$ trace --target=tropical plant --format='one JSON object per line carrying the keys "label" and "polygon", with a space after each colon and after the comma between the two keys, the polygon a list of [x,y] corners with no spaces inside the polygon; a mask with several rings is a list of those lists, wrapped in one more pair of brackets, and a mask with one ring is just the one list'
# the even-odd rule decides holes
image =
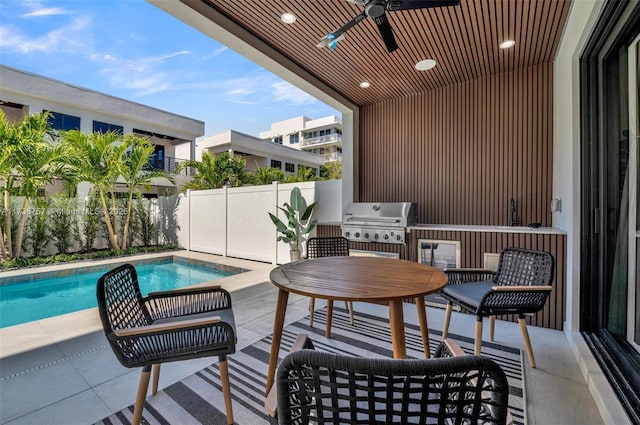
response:
{"label": "tropical plant", "polygon": [[259,167],[259,165],[254,173],[253,171],[254,184],[261,185],[270,184],[275,181],[282,182],[285,180],[285,174],[281,169],[273,167]]}
{"label": "tropical plant", "polygon": [[78,206],[77,202],[77,198],[70,198],[62,195],[58,195],[53,198],[50,205],[49,212],[50,233],[59,254],[67,254],[74,242],[78,233],[78,227],[76,211]]}
{"label": "tropical plant", "polygon": [[[149,186],[154,178],[162,177],[174,182],[166,171],[146,169],[153,152],[153,147],[148,140],[131,134],[123,135],[116,132],[94,132],[87,135],[75,130],[64,133],[64,141],[72,150],[74,154],[70,156],[70,167],[72,171],[68,174],[72,175],[74,181],[85,181],[91,183],[98,194],[103,215],[106,233],[111,248],[115,250],[126,249],[128,238],[128,230],[133,196],[139,190],[139,186]],[[118,202],[115,190],[116,183],[121,177],[127,186],[127,201],[123,204]],[[121,217],[124,213],[124,223],[121,222]]]}
{"label": "tropical plant", "polygon": [[226,152],[221,153],[217,156],[209,152],[202,152],[202,161],[192,160],[184,161],[177,165],[176,169],[177,173],[186,168],[193,168],[195,171],[191,181],[184,186],[182,190],[198,190],[215,189],[220,188],[226,185],[233,187],[237,187],[251,182],[251,175],[245,171],[246,161],[238,155],[233,156]]}
{"label": "tropical plant", "polygon": [[319,179],[319,178],[316,174],[315,170],[312,168],[299,165],[297,173],[289,175],[285,180],[286,183],[291,183],[311,181],[315,181]]}
{"label": "tropical plant", "polygon": [[318,220],[311,220],[313,211],[317,203],[313,203],[308,205],[299,188],[296,185],[291,192],[289,203],[284,202],[283,207],[277,206],[285,215],[287,219],[287,225],[272,213],[268,213],[278,232],[282,234],[276,239],[289,244],[291,252],[298,256],[302,250],[302,246],[308,234],[315,228]]}
{"label": "tropical plant", "polygon": [[[55,136],[51,130],[48,121],[49,113],[45,112],[40,114],[28,115],[15,123],[8,122],[4,114],[0,115],[0,152],[0,178],[3,182],[2,190],[4,194],[5,214],[5,239],[8,250],[8,256],[12,258],[19,257],[21,253],[28,210],[30,201],[38,195],[39,191],[51,183],[55,177],[61,173],[65,166],[64,161],[67,155],[65,146],[54,143]],[[20,217],[14,243],[12,248],[13,236],[11,232],[13,216],[10,206],[10,197],[15,195],[24,197],[22,203],[16,212]]]}
{"label": "tropical plant", "polygon": [[320,176],[325,179],[329,180],[338,179],[342,179],[342,160],[333,161],[324,163],[320,168]]}
{"label": "tropical plant", "polygon": [[133,204],[133,198],[135,194],[140,192],[139,187],[142,186],[148,190],[153,180],[159,178],[164,178],[175,184],[175,181],[167,171],[155,169],[149,169],[149,161],[154,152],[154,147],[148,139],[132,135],[125,135],[125,143],[131,146],[131,150],[124,162],[123,173],[123,177],[128,187],[128,196],[122,242],[121,249],[126,249],[127,238]]}
{"label": "tropical plant", "polygon": [[43,197],[37,197],[32,203],[36,207],[29,210],[27,215],[24,239],[24,247],[30,252],[33,257],[37,257],[41,256],[51,241],[51,234],[48,228],[48,214],[50,205],[50,201]]}
{"label": "tropical plant", "polygon": [[82,228],[81,232],[82,238],[82,244],[81,251],[86,252],[93,250],[95,241],[100,230],[101,221],[102,221],[100,213],[100,202],[98,194],[97,196],[97,191],[91,190],[85,204],[84,210],[82,216]]}
{"label": "tropical plant", "polygon": [[152,212],[152,203],[148,200],[145,201],[139,197],[136,201],[134,212],[134,216],[138,227],[138,239],[142,246],[150,246],[156,233],[156,226],[153,219]]}

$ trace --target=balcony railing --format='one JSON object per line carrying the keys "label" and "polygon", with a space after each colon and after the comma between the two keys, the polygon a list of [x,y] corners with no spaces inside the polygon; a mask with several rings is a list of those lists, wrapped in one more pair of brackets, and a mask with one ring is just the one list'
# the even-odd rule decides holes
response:
{"label": "balcony railing", "polygon": [[322,136],[310,138],[304,138],[301,143],[301,146],[304,147],[315,145],[334,143],[342,143],[342,136],[339,134],[330,134]]}
{"label": "balcony railing", "polygon": [[187,160],[181,159],[165,155],[163,159],[152,158],[150,161],[150,165],[152,169],[163,170],[173,174],[176,174],[189,176],[194,173],[193,169],[189,168],[185,168],[176,173],[177,165]]}

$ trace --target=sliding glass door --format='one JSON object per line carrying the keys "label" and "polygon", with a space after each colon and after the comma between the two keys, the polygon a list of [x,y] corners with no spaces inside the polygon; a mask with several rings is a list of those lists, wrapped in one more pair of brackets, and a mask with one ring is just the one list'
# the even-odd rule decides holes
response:
{"label": "sliding glass door", "polygon": [[581,284],[580,299],[581,329],[586,340],[633,423],[640,424],[640,347],[640,287],[638,279],[640,262],[639,210],[640,192],[638,181],[639,155],[638,151],[639,117],[640,2],[636,0],[607,1],[581,60],[581,258],[580,262]]}

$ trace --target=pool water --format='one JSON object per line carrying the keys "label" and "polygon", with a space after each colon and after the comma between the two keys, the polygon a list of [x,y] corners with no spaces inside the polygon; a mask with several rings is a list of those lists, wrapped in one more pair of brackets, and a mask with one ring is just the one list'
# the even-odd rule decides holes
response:
{"label": "pool water", "polygon": [[[92,272],[73,274],[62,277],[46,278],[25,282],[0,285],[0,328],[55,316],[90,308],[97,306],[96,291],[97,279],[114,266],[110,266],[102,270]],[[215,268],[180,262],[167,261],[135,265],[142,295],[144,296],[150,292],[163,291],[209,281],[236,274],[236,272],[222,270]]]}

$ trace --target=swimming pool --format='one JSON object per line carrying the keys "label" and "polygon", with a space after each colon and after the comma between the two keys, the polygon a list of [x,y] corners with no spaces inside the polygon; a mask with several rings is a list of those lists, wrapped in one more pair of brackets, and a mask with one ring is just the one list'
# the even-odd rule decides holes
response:
{"label": "swimming pool", "polygon": [[[117,266],[113,264],[96,269],[94,266],[89,272],[86,268],[68,271],[65,276],[49,274],[30,281],[14,282],[19,279],[0,279],[0,328],[55,316],[97,306],[96,293],[96,283],[101,275]],[[245,270],[232,267],[217,265],[213,263],[193,262],[177,257],[172,257],[159,260],[135,264],[141,290],[143,296],[150,292],[168,290],[218,279],[236,274]]]}

